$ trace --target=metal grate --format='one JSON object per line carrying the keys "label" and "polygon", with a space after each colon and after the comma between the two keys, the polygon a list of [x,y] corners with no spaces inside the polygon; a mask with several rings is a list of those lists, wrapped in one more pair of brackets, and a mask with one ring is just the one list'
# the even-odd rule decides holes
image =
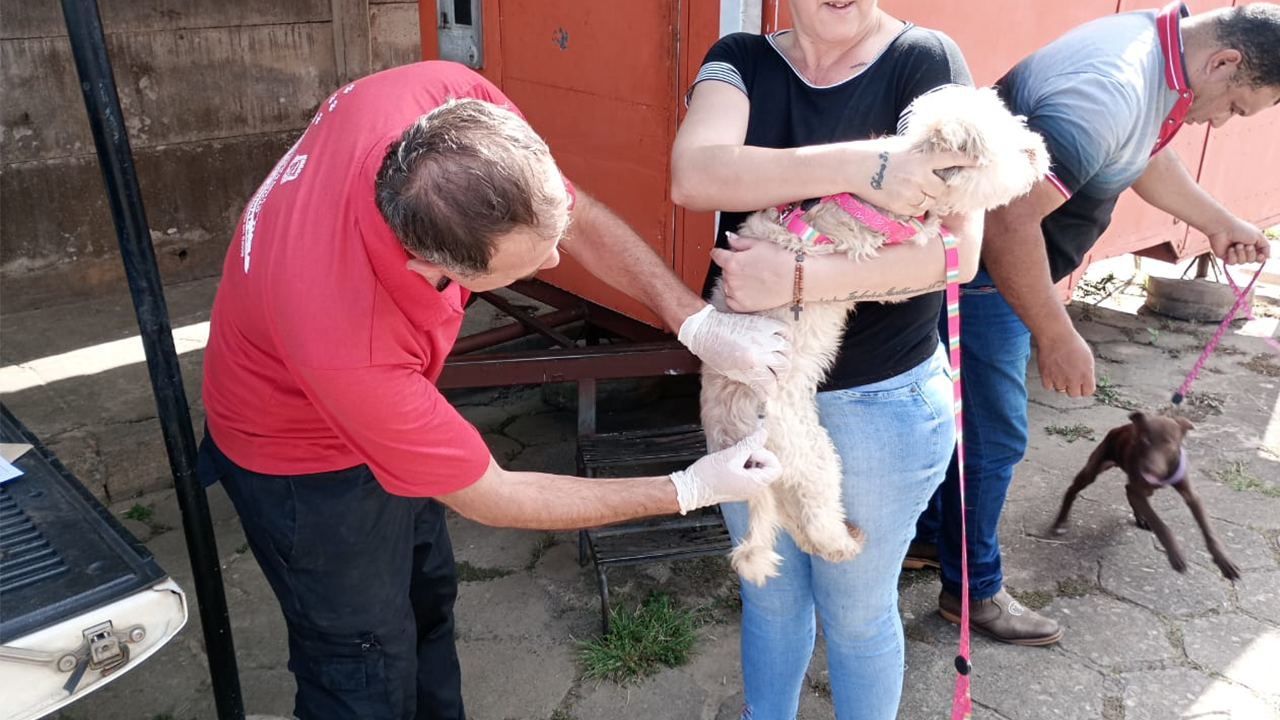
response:
{"label": "metal grate", "polygon": [[17,504],[4,486],[0,484],[0,595],[5,594],[68,571],[66,564],[41,532]]}
{"label": "metal grate", "polygon": [[[605,568],[612,565],[628,565],[659,560],[679,560],[712,554],[724,554],[730,550],[732,543],[722,517],[717,508],[706,508],[687,516],[669,515],[603,527],[584,529],[579,532],[579,562],[585,565],[589,556],[595,567],[600,594],[603,633],[609,633],[611,609]],[[594,478],[599,472],[652,464],[688,463],[702,457],[707,451],[704,433],[698,424],[690,424],[670,427],[602,434],[580,435],[578,445],[578,467],[580,474]]]}
{"label": "metal grate", "polygon": [[582,470],[588,471],[610,466],[645,464],[668,461],[686,462],[696,460],[707,452],[705,436],[701,427],[695,423],[671,427],[621,432],[597,435],[587,435],[579,437],[579,460]]}

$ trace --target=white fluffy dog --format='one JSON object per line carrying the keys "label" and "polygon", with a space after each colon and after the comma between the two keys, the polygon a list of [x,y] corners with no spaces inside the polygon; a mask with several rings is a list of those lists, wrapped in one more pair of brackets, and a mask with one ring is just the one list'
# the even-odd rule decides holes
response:
{"label": "white fluffy dog", "polygon": [[[785,305],[762,313],[791,325],[792,370],[763,408],[769,448],[777,454],[784,469],[782,477],[751,501],[748,533],[731,553],[732,564],[744,579],[760,586],[777,574],[781,557],[773,549],[779,527],[785,528],[801,550],[835,562],[851,559],[861,551],[864,539],[861,530],[846,520],[842,502],[840,461],[829,436],[819,422],[815,394],[835,358],[853,302],[805,303],[800,313]],[[922,243],[940,231],[939,215],[998,207],[1026,193],[1048,170],[1048,153],[1040,136],[1025,127],[1024,119],[1010,114],[993,90],[948,85],[916,99],[909,114],[905,133],[916,151],[958,150],[978,160],[978,165],[945,170],[947,188],[930,213],[920,220],[911,242]],[[802,221],[825,237],[803,239],[783,226],[778,208],[756,212],[742,224],[740,235],[771,240],[794,252],[812,256],[844,251],[854,261],[873,256],[888,238],[884,218],[895,224],[913,220],[862,203],[857,214],[874,216],[879,230],[856,219],[834,199],[825,199],[799,215]],[[761,401],[748,386],[733,381],[704,365],[702,373],[701,415],[710,450],[725,449],[758,427]],[[711,302],[718,310],[727,310],[721,283],[716,283]]]}

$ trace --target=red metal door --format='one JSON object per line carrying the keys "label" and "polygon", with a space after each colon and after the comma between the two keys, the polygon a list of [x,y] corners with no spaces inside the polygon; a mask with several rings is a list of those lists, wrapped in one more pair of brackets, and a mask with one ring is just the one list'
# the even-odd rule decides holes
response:
{"label": "red metal door", "polygon": [[[615,209],[677,272],[684,273],[690,286],[699,284],[706,268],[711,231],[711,215],[678,212],[670,200],[670,151],[682,106],[681,96],[689,80],[689,42],[694,38],[702,45],[691,65],[695,74],[703,52],[717,37],[718,5],[714,0],[671,0],[637,3],[602,3],[589,0],[542,0],[536,3],[487,0],[482,4],[485,55],[482,73],[502,88],[546,140],[563,172],[581,189]],[[566,255],[560,267],[539,274],[539,278],[630,316],[657,325],[657,319],[642,306],[599,281]],[[420,2],[424,33],[434,33],[434,2]],[[676,248],[677,227],[692,237],[692,249]],[[429,42],[424,42],[424,56],[434,51]]]}

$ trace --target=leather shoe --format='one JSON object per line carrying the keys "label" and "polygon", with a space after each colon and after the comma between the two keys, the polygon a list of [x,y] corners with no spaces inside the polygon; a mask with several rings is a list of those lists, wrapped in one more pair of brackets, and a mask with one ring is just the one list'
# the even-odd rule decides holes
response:
{"label": "leather shoe", "polygon": [[[970,624],[973,629],[998,641],[1017,645],[1038,646],[1056,643],[1063,635],[1057,621],[1025,608],[1002,587],[994,596],[978,600],[970,599]],[[939,611],[943,618],[953,623],[960,624],[960,598],[943,591],[939,597]]]}
{"label": "leather shoe", "polygon": [[903,570],[918,570],[927,568],[940,569],[937,547],[934,543],[919,542],[914,540],[910,542],[908,550],[902,564]]}

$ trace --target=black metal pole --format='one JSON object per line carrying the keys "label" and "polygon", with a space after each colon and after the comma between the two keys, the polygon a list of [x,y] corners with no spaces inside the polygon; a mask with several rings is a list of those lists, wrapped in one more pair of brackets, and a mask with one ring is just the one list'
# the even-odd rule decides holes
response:
{"label": "black metal pole", "polygon": [[241,720],[245,717],[225,595],[206,494],[195,473],[196,445],[164,296],[143,206],[96,0],[60,0],[66,24],[140,330],[166,448],[172,470],[190,558],[216,705],[220,720]]}

